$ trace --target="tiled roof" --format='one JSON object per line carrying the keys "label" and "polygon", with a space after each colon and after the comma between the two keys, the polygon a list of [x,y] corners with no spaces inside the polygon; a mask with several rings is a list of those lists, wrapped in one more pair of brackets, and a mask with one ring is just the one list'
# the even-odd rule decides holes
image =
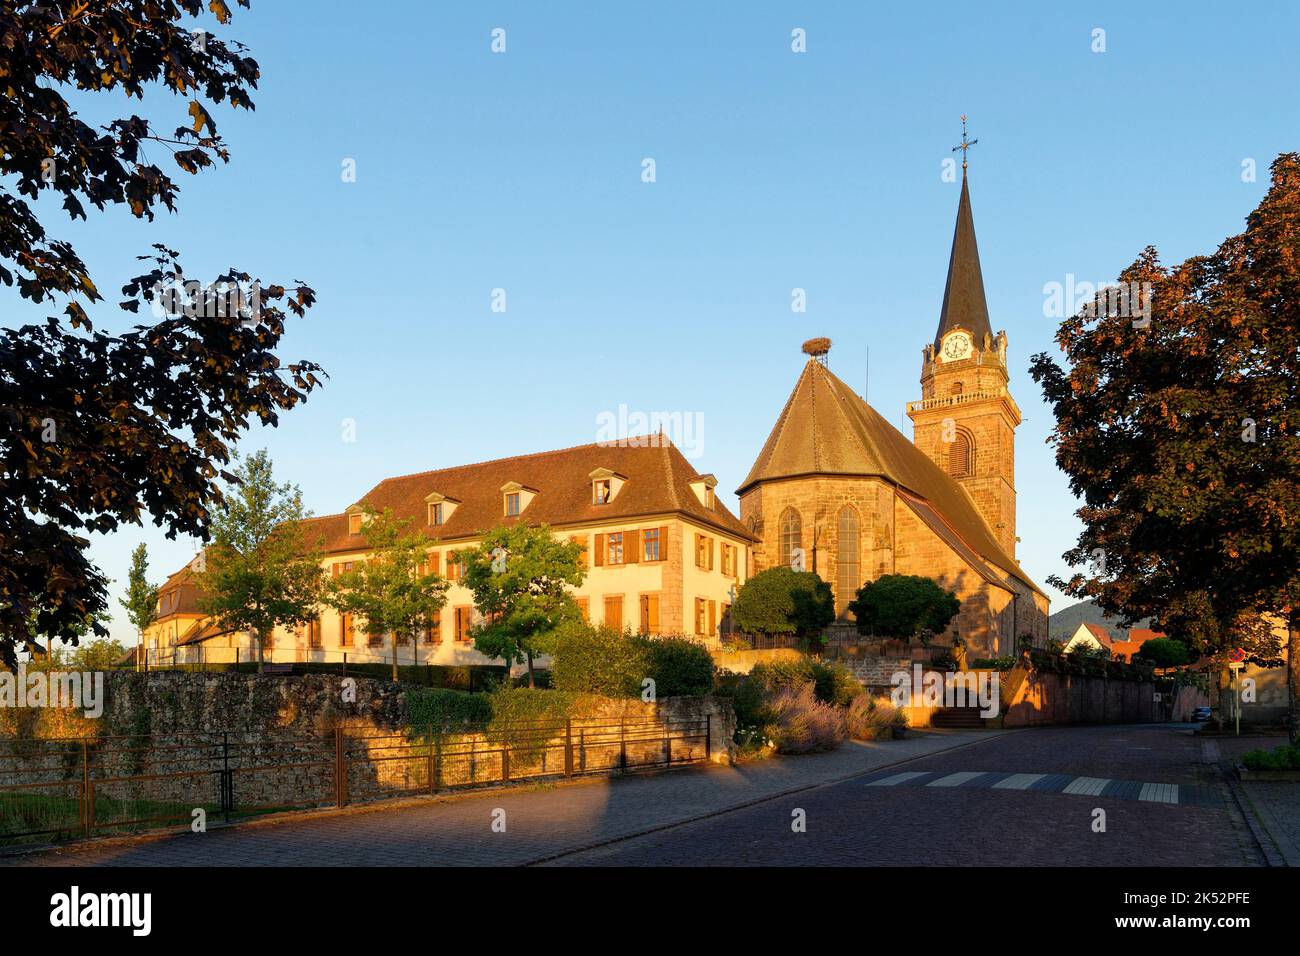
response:
{"label": "tiled roof", "polygon": [[194,614],[201,613],[198,602],[199,592],[191,567],[191,563],[187,562],[182,568],[172,574],[159,588],[159,596],[162,602],[162,609],[158,617],[159,621],[177,614]]}
{"label": "tiled roof", "polygon": [[815,358],[807,363],[769,437],[738,494],[765,480],[812,475],[835,475],[883,478],[926,502],[973,553],[1026,584],[1039,594],[1044,593],[999,544],[962,487]]}
{"label": "tiled roof", "polygon": [[1109,648],[1115,643],[1109,632],[1101,625],[1090,623],[1084,623],[1083,626],[1100,642],[1103,647]]}
{"label": "tiled roof", "polygon": [[1111,643],[1112,658],[1130,660],[1137,654],[1143,642],[1139,641],[1127,640],[1129,641],[1115,641]]}
{"label": "tiled roof", "polygon": [[1145,628],[1134,628],[1129,630],[1127,637],[1128,642],[1135,642],[1140,646],[1144,641],[1167,637],[1165,633]]}

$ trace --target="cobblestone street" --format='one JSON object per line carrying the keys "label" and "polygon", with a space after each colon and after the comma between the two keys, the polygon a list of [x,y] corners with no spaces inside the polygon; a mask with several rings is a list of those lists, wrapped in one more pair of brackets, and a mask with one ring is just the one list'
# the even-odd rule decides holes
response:
{"label": "cobblestone street", "polygon": [[[1180,724],[1035,729],[1014,733],[921,734],[904,741],[848,745],[834,753],[651,775],[463,795],[222,829],[68,848],[0,860],[4,864],[137,866],[416,865],[1029,865],[1263,865],[1265,859],[1215,763],[1248,747],[1244,740],[1209,748]],[[1268,807],[1273,829],[1296,829],[1295,794],[1275,789],[1253,798]],[[505,810],[506,832],[491,829],[496,810]],[[1105,832],[1094,832],[1097,808],[1105,810]],[[806,833],[791,829],[795,811],[802,811]]]}

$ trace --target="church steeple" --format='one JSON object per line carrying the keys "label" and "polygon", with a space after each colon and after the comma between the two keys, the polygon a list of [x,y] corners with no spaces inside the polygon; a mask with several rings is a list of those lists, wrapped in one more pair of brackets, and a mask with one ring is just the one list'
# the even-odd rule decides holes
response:
{"label": "church steeple", "polygon": [[933,345],[938,350],[945,334],[960,327],[970,333],[973,341],[982,347],[985,334],[992,335],[989,320],[971,208],[968,182],[963,161],[963,179],[940,318]]}

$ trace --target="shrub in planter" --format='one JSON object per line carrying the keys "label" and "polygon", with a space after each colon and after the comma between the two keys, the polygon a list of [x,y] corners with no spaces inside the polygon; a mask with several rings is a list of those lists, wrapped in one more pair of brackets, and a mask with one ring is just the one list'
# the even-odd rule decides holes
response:
{"label": "shrub in planter", "polygon": [[817,700],[812,683],[807,682],[778,690],[770,703],[773,719],[767,736],[775,743],[777,752],[791,754],[809,753],[836,749],[847,737],[848,731],[843,709]]}

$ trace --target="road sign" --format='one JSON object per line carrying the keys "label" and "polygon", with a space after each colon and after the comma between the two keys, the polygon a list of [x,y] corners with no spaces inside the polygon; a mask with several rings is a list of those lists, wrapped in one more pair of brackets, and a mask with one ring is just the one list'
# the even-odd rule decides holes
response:
{"label": "road sign", "polygon": [[1240,664],[1245,661],[1246,656],[1245,652],[1240,648],[1236,648],[1228,653],[1228,659],[1230,663],[1236,664]]}

